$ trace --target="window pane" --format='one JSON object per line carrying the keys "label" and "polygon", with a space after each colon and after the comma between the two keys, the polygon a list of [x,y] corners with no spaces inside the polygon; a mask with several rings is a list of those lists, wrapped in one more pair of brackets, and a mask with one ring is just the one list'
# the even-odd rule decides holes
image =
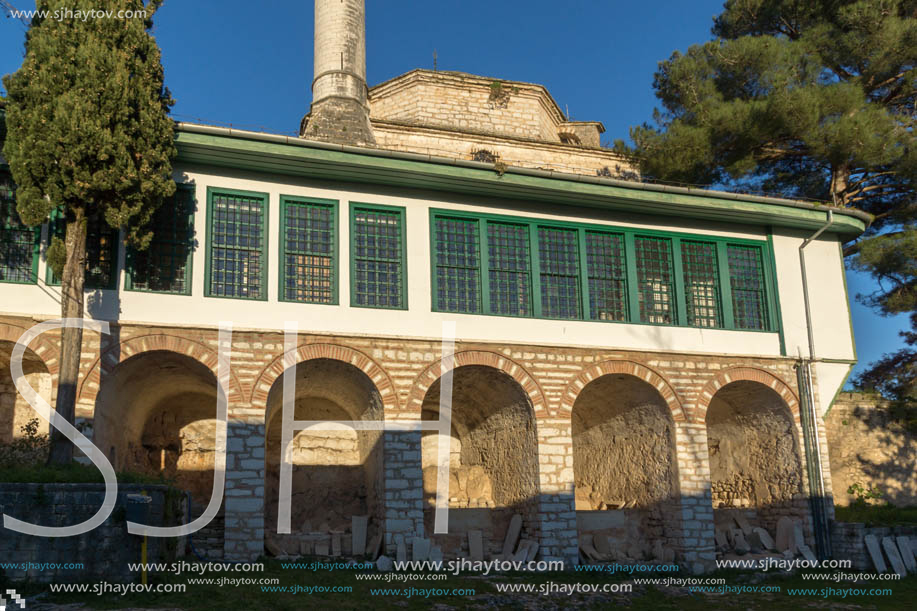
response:
{"label": "window pane", "polygon": [[336,224],[333,204],[286,201],[283,233],[284,253],[284,300],[312,303],[332,303],[334,299],[334,244]]}
{"label": "window pane", "polygon": [[[84,288],[89,289],[114,289],[114,276],[117,253],[118,230],[110,226],[99,216],[89,218],[87,225],[87,237],[86,247],[87,261]],[[51,235],[65,241],[66,231],[66,223],[59,213],[52,216],[50,227]],[[61,281],[48,267],[48,284],[59,285]]]}
{"label": "window pane", "polygon": [[715,243],[688,241],[682,241],[682,262],[684,277],[688,324],[692,326],[707,327],[721,327],[722,314],[719,287],[718,268]]}
{"label": "window pane", "polygon": [[134,290],[183,294],[189,291],[191,278],[187,274],[188,260],[193,247],[194,234],[193,227],[194,198],[191,189],[177,188],[174,195],[163,202],[153,215],[151,226],[154,234],[151,242],[146,250],[131,252],[132,267],[131,284]]}
{"label": "window pane", "polygon": [[538,227],[538,236],[542,312],[544,316],[554,318],[575,319],[581,317],[580,301],[578,236],[576,230],[542,227]]}
{"label": "window pane", "polygon": [[37,280],[33,275],[33,263],[36,229],[25,226],[21,221],[17,211],[11,177],[8,173],[0,171],[0,282],[33,283]]}
{"label": "window pane", "polygon": [[479,245],[479,226],[476,220],[437,217],[434,222],[434,234],[436,265],[436,282],[437,288],[436,305],[438,311],[465,313],[479,313],[481,309],[481,283]]}
{"label": "window pane", "polygon": [[531,314],[530,252],[527,226],[490,222],[487,226],[488,240],[490,298],[491,313],[516,316],[527,316]]}
{"label": "window pane", "polygon": [[729,245],[727,247],[730,281],[731,285],[735,324],[737,328],[765,330],[769,328],[769,323],[767,310],[766,291],[761,252],[760,247]]}
{"label": "window pane", "polygon": [[266,203],[262,197],[213,193],[210,238],[211,247],[210,295],[254,299],[262,299],[265,295],[261,280],[263,267],[262,242]]}
{"label": "window pane", "polygon": [[644,322],[666,324],[673,324],[675,319],[673,269],[670,239],[641,236],[635,236],[635,249],[638,285],[638,297],[640,320]]}
{"label": "window pane", "polygon": [[357,305],[385,308],[403,308],[404,277],[402,255],[403,249],[403,241],[400,211],[357,208],[354,212],[352,248],[354,255],[353,301]]}
{"label": "window pane", "polygon": [[594,232],[586,232],[587,270],[589,285],[589,296],[590,318],[596,320],[627,321],[627,300],[624,240],[622,235]]}

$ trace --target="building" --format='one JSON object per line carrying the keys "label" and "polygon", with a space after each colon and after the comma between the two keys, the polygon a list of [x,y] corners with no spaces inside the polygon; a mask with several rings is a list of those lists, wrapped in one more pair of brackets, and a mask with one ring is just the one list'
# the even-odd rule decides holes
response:
{"label": "building", "polygon": [[[468,552],[468,531],[483,531],[487,556],[499,553],[512,515],[522,516],[522,537],[540,543],[539,558],[577,561],[579,536],[611,537],[618,558],[644,559],[666,547],[691,571],[708,569],[716,556],[714,526],[718,516],[740,511],[772,532],[782,515],[800,519],[814,541],[833,511],[818,500],[832,495],[823,417],[855,360],[840,245],[865,230],[868,215],[809,203],[645,184],[618,179],[631,169],[599,144],[600,122],[568,122],[544,87],[458,73],[417,70],[366,89],[363,0],[316,0],[315,74],[312,108],[296,138],[192,124],[177,125],[176,197],[157,213],[155,242],[146,253],[130,252],[101,224],[91,228],[87,313],[111,324],[112,334],[85,333],[76,417],[118,470],[162,471],[193,492],[197,513],[208,501],[213,474],[218,320],[233,322],[226,489],[220,520],[209,531],[211,556],[243,560],[259,556],[277,523],[285,324],[297,325],[296,420],[426,421],[439,419],[443,324],[454,322],[456,332],[450,443],[450,534],[432,536],[448,557]],[[353,515],[369,515],[370,534],[382,534],[390,555],[399,539],[433,534],[438,436],[430,431],[349,429],[297,433],[288,455],[293,463],[293,533],[347,531]],[[31,415],[6,373],[13,343],[34,323],[59,317],[59,290],[39,250],[56,228],[53,222],[34,232],[18,226],[6,176],[0,254],[0,348],[5,359],[0,390],[0,439],[10,438]],[[55,394],[59,349],[53,331],[33,341],[25,363],[28,379],[48,398]],[[812,320],[808,325],[799,246],[823,229],[804,251]],[[808,368],[809,345],[808,328],[818,352]]]}

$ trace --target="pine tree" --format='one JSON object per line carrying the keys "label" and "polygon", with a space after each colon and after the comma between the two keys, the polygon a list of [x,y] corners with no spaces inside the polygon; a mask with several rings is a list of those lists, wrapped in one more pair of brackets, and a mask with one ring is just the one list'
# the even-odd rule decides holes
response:
{"label": "pine tree", "polygon": [[[151,35],[152,17],[161,2],[154,0],[145,7],[142,0],[70,0],[66,3],[38,0],[35,8],[58,13],[62,18],[34,18],[26,37],[24,62],[16,73],[5,76],[7,136],[2,150],[16,185],[17,210],[24,223],[34,225],[47,221],[52,211],[58,210],[66,226],[65,241],[55,238],[48,250],[48,261],[61,281],[61,313],[64,318],[83,318],[87,224],[95,219],[124,230],[128,242],[143,249],[153,237],[146,227],[157,206],[176,189],[171,176],[171,159],[174,155],[174,124],[167,115],[173,102],[164,84],[159,48]],[[81,328],[63,328],[56,411],[73,424],[82,338]],[[58,432],[54,431],[49,462],[59,464],[72,461],[73,445]],[[78,17],[86,11],[113,11],[110,16]],[[118,18],[118,11],[133,11],[134,18]],[[77,17],[67,18],[66,9]]]}
{"label": "pine tree", "polygon": [[[663,109],[654,111],[654,123],[631,128],[632,147],[618,140],[614,147],[635,162],[645,178],[763,192],[793,198],[811,198],[872,213],[876,218],[864,236],[844,249],[855,268],[872,274],[880,288],[875,294],[861,298],[885,313],[917,312],[917,242],[915,188],[917,177],[917,136],[915,132],[917,93],[917,0],[727,0],[711,31],[716,39],[692,47],[661,62],[653,83]],[[915,380],[917,356],[910,347],[876,364],[875,375],[894,375],[897,380]]]}

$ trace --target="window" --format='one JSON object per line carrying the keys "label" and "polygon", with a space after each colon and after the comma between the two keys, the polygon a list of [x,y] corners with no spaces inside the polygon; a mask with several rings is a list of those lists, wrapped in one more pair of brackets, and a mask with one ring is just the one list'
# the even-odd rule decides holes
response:
{"label": "window", "polygon": [[639,321],[662,324],[672,324],[676,323],[674,303],[674,281],[671,239],[645,236],[634,237],[636,256],[636,265],[638,284]]}
{"label": "window", "polygon": [[281,263],[281,300],[305,303],[332,304],[337,302],[337,201],[297,198],[283,196],[281,200],[282,208]]}
{"label": "window", "polygon": [[479,221],[471,219],[434,217],[434,237],[435,277],[434,281],[436,305],[437,311],[463,313],[480,313],[482,309]]}
{"label": "window", "polygon": [[581,318],[581,311],[578,236],[576,230],[550,227],[538,227],[539,263],[542,315],[551,318],[574,319]]}
{"label": "window", "polygon": [[229,297],[247,299],[266,300],[268,200],[267,194],[228,190],[208,189],[208,242],[206,295],[214,297]]}
{"label": "window", "polygon": [[682,264],[684,276],[687,316],[687,325],[713,328],[722,326],[722,314],[720,294],[716,243],[681,240]]}
{"label": "window", "polygon": [[19,283],[35,283],[37,279],[37,269],[40,227],[34,228],[27,227],[22,223],[17,211],[12,180],[10,174],[0,170],[0,282]]}
{"label": "window", "polygon": [[596,320],[626,321],[628,317],[625,249],[623,235],[592,231],[585,231],[589,300],[589,318]]}
{"label": "window", "polygon": [[179,185],[171,198],[166,199],[154,213],[150,223],[153,233],[153,237],[148,247],[142,251],[131,248],[127,252],[128,262],[127,289],[136,291],[155,292],[191,295],[191,269],[194,240],[193,222],[195,207],[193,188],[188,185]]}
{"label": "window", "polygon": [[735,326],[740,329],[754,329],[763,330],[769,328],[768,308],[762,251],[760,247],[729,244],[727,247],[729,276],[732,298]]}
{"label": "window", "polygon": [[351,301],[354,306],[397,309],[407,309],[406,289],[404,223],[404,209],[360,204],[351,204],[351,259],[352,263],[351,286]]}
{"label": "window", "polygon": [[520,225],[496,222],[487,222],[487,245],[489,264],[488,272],[491,313],[512,316],[530,316],[532,312],[531,302],[530,245],[527,225]]}
{"label": "window", "polygon": [[[112,227],[98,215],[89,218],[87,223],[86,254],[87,259],[84,288],[89,289],[102,289],[113,290],[117,288],[117,246],[119,234],[119,230]],[[66,234],[66,223],[59,209],[51,214],[49,227],[50,235],[65,240]],[[47,285],[60,285],[61,281],[49,267],[47,271]]]}

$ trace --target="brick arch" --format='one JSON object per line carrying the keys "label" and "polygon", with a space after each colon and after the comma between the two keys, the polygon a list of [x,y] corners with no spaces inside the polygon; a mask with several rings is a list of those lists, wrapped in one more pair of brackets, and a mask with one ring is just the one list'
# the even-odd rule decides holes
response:
{"label": "brick arch", "polygon": [[[92,364],[80,384],[77,395],[78,401],[95,402],[101,385],[102,376],[111,374],[117,365],[134,356],[155,351],[162,351],[175,353],[190,357],[207,367],[217,378],[218,353],[200,343],[178,336],[166,334],[151,334],[128,339],[106,348]],[[244,400],[242,387],[234,372],[230,371],[230,383],[228,401],[230,408]]]}
{"label": "brick arch", "polygon": [[[520,385],[531,401],[535,418],[544,418],[549,416],[547,405],[543,392],[540,386],[524,367],[504,356],[497,353],[485,351],[464,351],[453,354],[454,368],[472,365],[486,366],[502,371],[511,377]],[[443,364],[441,359],[431,365],[416,378],[407,402],[406,408],[413,417],[419,418],[423,401],[429,389],[441,376],[443,372]]]}
{"label": "brick arch", "polygon": [[798,398],[791,388],[781,379],[769,371],[751,367],[734,367],[720,371],[713,379],[708,381],[698,396],[697,402],[692,414],[692,421],[698,423],[704,423],[710,402],[718,390],[730,383],[740,381],[752,381],[763,385],[773,390],[782,398],[792,415],[794,421],[798,424],[800,419]]}
{"label": "brick arch", "polygon": [[[298,347],[296,360],[297,364],[316,359],[326,359],[338,361],[352,365],[367,375],[378,391],[383,404],[383,415],[394,413],[398,408],[394,384],[383,368],[367,355],[351,348],[332,344],[303,344]],[[256,409],[266,409],[269,391],[284,371],[283,352],[268,365],[262,370],[253,386],[251,397],[251,406]]]}
{"label": "brick arch", "polygon": [[[38,356],[44,364],[51,377],[52,384],[51,391],[51,397],[55,397],[58,386],[58,377],[60,362],[59,350],[55,343],[47,338],[47,334],[41,334],[34,338],[29,344],[28,348]],[[0,323],[0,341],[18,342],[22,335],[27,332],[28,328],[8,323]]]}
{"label": "brick arch", "polygon": [[659,374],[648,367],[635,361],[623,360],[608,360],[593,365],[585,369],[568,384],[562,397],[558,412],[572,414],[573,406],[581,391],[591,382],[605,375],[612,374],[619,374],[630,375],[648,383],[656,389],[667,404],[674,421],[682,422],[687,420],[685,412],[675,391],[669,383]]}

